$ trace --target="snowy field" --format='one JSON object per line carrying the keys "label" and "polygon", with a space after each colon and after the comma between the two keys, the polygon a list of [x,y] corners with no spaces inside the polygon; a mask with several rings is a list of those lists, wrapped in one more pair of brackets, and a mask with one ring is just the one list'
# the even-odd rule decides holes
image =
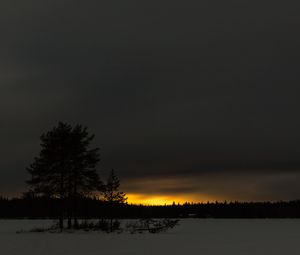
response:
{"label": "snowy field", "polygon": [[81,232],[76,234],[26,233],[16,234],[16,231],[48,226],[53,222],[49,221],[7,220],[0,220],[0,255],[101,255],[144,255],[153,254],[157,255],[176,254],[222,255],[226,254],[231,255],[243,255],[268,254],[272,255],[295,254],[300,254],[300,220],[225,220],[203,219],[187,219],[181,221],[179,226],[166,233],[152,234],[132,234],[126,233],[118,234],[92,233]]}

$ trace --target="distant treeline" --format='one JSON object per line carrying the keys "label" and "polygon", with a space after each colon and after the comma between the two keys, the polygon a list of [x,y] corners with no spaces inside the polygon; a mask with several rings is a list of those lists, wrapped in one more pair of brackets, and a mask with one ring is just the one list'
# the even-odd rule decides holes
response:
{"label": "distant treeline", "polygon": [[[199,218],[300,218],[300,200],[287,202],[230,202],[198,203],[187,203],[180,205],[176,204],[161,206],[153,206],[122,204],[116,204],[112,207],[110,203],[91,198],[83,198],[78,201],[78,218],[84,219],[97,218],[95,219],[121,218],[186,218],[190,217]],[[0,218],[4,219],[27,218],[31,219],[50,218],[57,219],[61,212],[61,204],[59,199],[49,198],[18,198],[12,199],[0,198]]]}

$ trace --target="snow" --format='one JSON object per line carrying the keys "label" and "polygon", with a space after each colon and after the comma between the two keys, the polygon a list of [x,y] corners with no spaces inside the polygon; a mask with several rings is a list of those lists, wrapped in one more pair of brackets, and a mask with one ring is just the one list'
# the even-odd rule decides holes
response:
{"label": "snow", "polygon": [[38,220],[0,220],[0,254],[7,255],[100,255],[135,255],[186,254],[213,255],[217,254],[242,255],[270,254],[274,255],[291,254],[296,254],[300,250],[299,246],[300,234],[300,220],[289,219],[281,220],[266,219],[256,220],[194,219],[185,219],[180,221],[180,225],[166,233],[152,234],[148,233],[142,234],[132,234],[128,233],[116,234],[110,234],[94,232],[58,233],[54,234],[48,233],[32,233],[26,232],[17,234],[16,231],[27,230],[37,227],[45,227],[51,225],[52,221]]}

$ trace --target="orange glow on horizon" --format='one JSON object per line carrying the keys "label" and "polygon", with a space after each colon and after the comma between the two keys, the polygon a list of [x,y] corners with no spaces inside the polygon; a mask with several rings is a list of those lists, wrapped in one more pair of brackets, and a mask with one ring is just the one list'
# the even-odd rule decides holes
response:
{"label": "orange glow on horizon", "polygon": [[174,201],[177,204],[183,204],[186,202],[194,203],[211,201],[215,201],[216,200],[211,197],[204,196],[206,197],[201,196],[202,199],[197,199],[194,195],[180,196],[172,196],[155,194],[151,195],[145,194],[127,194],[129,204],[133,204],[154,205],[172,205]]}

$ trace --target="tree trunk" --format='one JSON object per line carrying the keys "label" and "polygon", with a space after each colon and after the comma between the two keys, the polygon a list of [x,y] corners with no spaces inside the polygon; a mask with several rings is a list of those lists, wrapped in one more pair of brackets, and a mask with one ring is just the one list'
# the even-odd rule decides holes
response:
{"label": "tree trunk", "polygon": [[64,228],[64,176],[63,169],[60,175],[60,212],[59,225],[61,230],[65,229]]}
{"label": "tree trunk", "polygon": [[69,211],[68,220],[68,229],[71,229],[72,227],[72,218],[70,214],[70,213]]}
{"label": "tree trunk", "polygon": [[75,173],[74,184],[73,196],[72,205],[72,209],[74,220],[74,228],[77,229],[79,228],[78,219],[78,202],[77,185],[77,181],[78,175],[77,177],[77,172]]}
{"label": "tree trunk", "polygon": [[64,221],[62,213],[59,218],[59,226],[62,231],[64,227]]}
{"label": "tree trunk", "polygon": [[76,216],[74,219],[74,228],[77,229],[79,228],[78,218]]}
{"label": "tree trunk", "polygon": [[113,232],[113,219],[111,217],[110,222],[110,232]]}
{"label": "tree trunk", "polygon": [[[75,193],[73,203],[73,210],[74,224],[74,228],[77,229],[79,228],[78,218],[78,214],[77,209],[78,211],[78,198],[77,193]],[[77,192],[76,190],[75,192]]]}
{"label": "tree trunk", "polygon": [[71,187],[71,183],[69,179],[68,181],[68,192],[67,205],[67,209],[68,225],[68,229],[71,229],[72,227],[72,222],[73,206],[73,196],[71,191],[72,191]]}

